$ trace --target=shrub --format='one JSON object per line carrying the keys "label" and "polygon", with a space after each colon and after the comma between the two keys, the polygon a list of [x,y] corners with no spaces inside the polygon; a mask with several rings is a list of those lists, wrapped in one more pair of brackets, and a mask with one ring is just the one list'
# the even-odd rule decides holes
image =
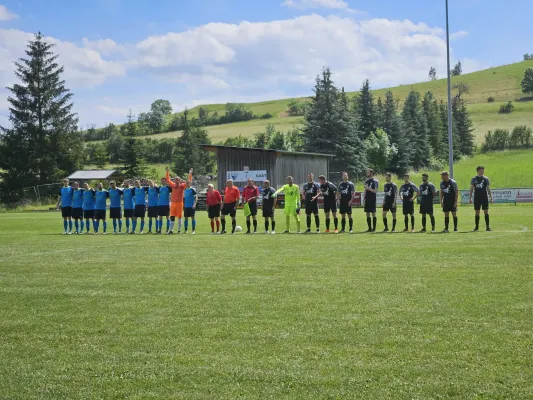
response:
{"label": "shrub", "polygon": [[495,98],[493,96],[489,96],[491,97],[488,97],[487,102],[491,103],[495,101]]}
{"label": "shrub", "polygon": [[514,112],[514,106],[512,103],[512,101],[509,101],[505,104],[503,104],[500,106],[499,113],[511,113],[513,110]]}
{"label": "shrub", "polygon": [[266,113],[262,115],[261,114],[260,119],[269,119],[273,118],[273,115],[270,113]]}

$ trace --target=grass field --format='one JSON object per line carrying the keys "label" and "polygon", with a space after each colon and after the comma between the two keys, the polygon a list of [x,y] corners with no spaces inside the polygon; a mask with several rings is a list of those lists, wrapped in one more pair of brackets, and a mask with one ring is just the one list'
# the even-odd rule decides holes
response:
{"label": "grass field", "polygon": [[[196,236],[61,236],[62,224],[58,213],[0,213],[0,398],[12,399],[123,398],[137,399],[164,398],[203,399],[267,398],[315,399],[348,398],[387,399],[528,399],[533,391],[533,329],[533,273],[530,251],[533,235],[533,206],[493,206],[492,211],[493,232],[469,233],[473,222],[471,207],[460,207],[460,234],[254,235],[208,236],[206,213],[198,212],[199,232]],[[363,231],[363,211],[355,211],[356,231]],[[442,228],[442,217],[438,215],[438,228]]]}

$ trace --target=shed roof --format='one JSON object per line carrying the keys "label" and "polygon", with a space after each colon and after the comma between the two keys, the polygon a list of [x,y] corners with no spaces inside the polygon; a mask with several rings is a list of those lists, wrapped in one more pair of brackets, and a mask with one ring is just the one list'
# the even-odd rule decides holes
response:
{"label": "shed roof", "polygon": [[121,175],[120,170],[81,170],[75,172],[66,178],[73,180],[90,180],[107,179],[114,175]]}
{"label": "shed roof", "polygon": [[200,145],[206,150],[214,152],[219,149],[228,149],[244,151],[250,151],[265,152],[276,153],[276,155],[284,154],[288,155],[305,156],[332,158],[335,156],[331,154],[322,153],[300,152],[287,151],[283,150],[275,150],[259,148],[252,148],[232,146],[214,145],[209,144]]}

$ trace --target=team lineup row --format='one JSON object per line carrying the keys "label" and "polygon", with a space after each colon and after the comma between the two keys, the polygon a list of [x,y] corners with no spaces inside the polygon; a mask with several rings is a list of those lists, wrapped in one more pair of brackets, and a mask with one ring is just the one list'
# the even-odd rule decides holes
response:
{"label": "team lineup row", "polygon": [[[163,219],[166,219],[166,234],[173,235],[177,219],[177,233],[181,233],[183,221],[184,233],[188,232],[190,219],[192,235],[196,229],[196,209],[198,194],[192,186],[192,168],[186,181],[178,177],[171,180],[167,166],[166,177],[161,179],[161,187],[149,181],[147,186],[142,186],[138,180],[133,182],[133,188],[127,180],[121,189],[111,180],[109,190],[104,190],[100,182],[94,190],[86,182],[81,189],[76,181],[70,187],[68,179],[64,180],[57,206],[61,206],[65,234],[90,233],[91,225],[95,234],[99,232],[101,220],[103,224],[103,234],[107,232],[106,210],[108,198],[110,200],[109,217],[113,222],[114,234],[122,233],[122,219],[125,219],[126,233],[135,234],[140,219],[139,233],[144,234],[146,212],[149,219],[148,233],[163,234]],[[289,175],[286,184],[277,190],[271,187],[268,180],[264,181],[261,191],[250,178],[241,193],[231,180],[227,181],[223,197],[209,184],[206,197],[207,209],[212,233],[226,234],[226,216],[231,218],[231,234],[237,232],[236,213],[240,200],[244,206],[248,234],[257,232],[258,199],[262,199],[262,214],[265,226],[265,233],[275,233],[276,222],[274,217],[278,194],[284,193],[284,211],[286,223],[285,233],[291,233],[291,219],[295,220],[297,231],[300,234],[300,207],[304,199],[307,228],[306,233],[311,233],[311,220],[314,215],[316,233],[320,233],[318,198],[322,197],[325,216],[326,233],[330,232],[332,215],[334,233],[339,233],[337,211],[341,214],[341,233],[348,232],[353,233],[352,203],[356,186],[350,181],[347,173],[343,173],[343,179],[338,188],[321,175],[316,183],[311,172],[301,191]],[[410,181],[409,175],[404,175],[404,182],[400,188],[392,181],[392,175],[387,172],[382,209],[384,232],[389,232],[387,213],[392,213],[392,233],[396,230],[397,199],[401,199],[405,227],[403,231],[415,231],[414,202],[420,196],[420,212],[422,216],[422,232],[426,232],[427,216],[431,223],[431,231],[435,232],[434,201],[437,191],[427,174],[423,174],[423,181],[419,188]],[[488,208],[493,199],[488,178],[484,176],[484,167],[479,166],[475,177],[471,179],[470,202],[474,202],[475,216],[475,231],[479,230],[480,210],[484,210],[486,230],[490,231]],[[445,170],[441,175],[439,198],[445,217],[444,233],[449,231],[450,212],[453,218],[454,231],[458,230],[457,206],[459,191],[456,183]],[[377,223],[377,197],[379,182],[374,177],[374,171],[369,168],[364,185],[364,208],[369,232],[375,232]]]}

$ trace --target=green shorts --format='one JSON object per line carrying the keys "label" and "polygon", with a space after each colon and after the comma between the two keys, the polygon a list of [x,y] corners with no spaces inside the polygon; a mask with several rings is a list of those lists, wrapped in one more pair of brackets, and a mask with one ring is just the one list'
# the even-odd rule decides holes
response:
{"label": "green shorts", "polygon": [[284,211],[286,216],[292,216],[297,215],[297,211],[296,213],[297,208],[293,206],[285,206]]}

